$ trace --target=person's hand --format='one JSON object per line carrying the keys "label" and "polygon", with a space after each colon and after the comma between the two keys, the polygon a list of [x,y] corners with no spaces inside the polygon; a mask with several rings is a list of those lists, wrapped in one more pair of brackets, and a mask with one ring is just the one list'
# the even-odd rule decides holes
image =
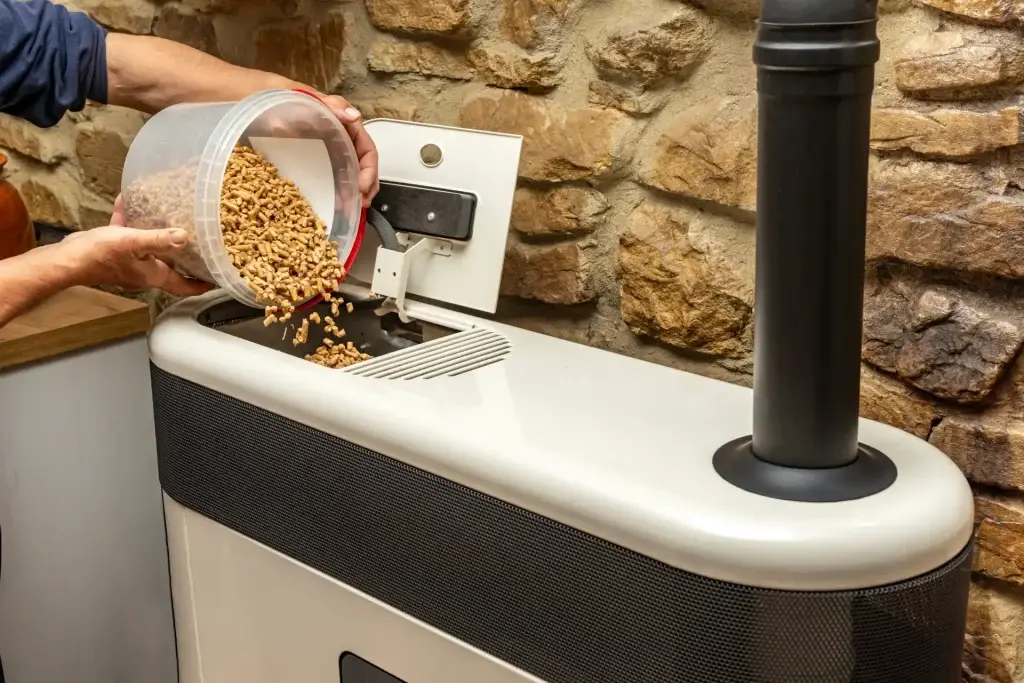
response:
{"label": "person's hand", "polygon": [[[133,290],[161,289],[176,296],[189,296],[201,294],[212,289],[211,285],[184,277],[167,264],[188,244],[189,234],[182,230],[139,230],[115,224],[72,234],[54,246],[62,250],[63,260],[75,275],[75,280],[85,285],[111,285]],[[117,202],[111,223],[121,223],[120,202]]]}
{"label": "person's hand", "polygon": [[[359,165],[358,184],[362,207],[367,207],[379,191],[378,168],[378,155],[375,144],[363,125],[362,114],[342,96],[323,94],[314,89],[296,84],[293,89],[313,96],[328,106],[336,119],[342,124],[353,143]],[[337,134],[332,125],[323,120],[309,118],[296,120],[292,118],[272,115],[257,122],[257,134],[265,134],[274,137],[326,138]],[[345,199],[350,196],[347,187],[336,189],[336,209],[342,209]]]}
{"label": "person's hand", "polygon": [[359,187],[362,197],[362,206],[367,207],[379,190],[378,167],[378,154],[374,143],[363,125],[360,112],[349,104],[345,98],[337,95],[329,95],[322,98],[324,102],[328,105],[348,131],[353,141],[359,162]]}

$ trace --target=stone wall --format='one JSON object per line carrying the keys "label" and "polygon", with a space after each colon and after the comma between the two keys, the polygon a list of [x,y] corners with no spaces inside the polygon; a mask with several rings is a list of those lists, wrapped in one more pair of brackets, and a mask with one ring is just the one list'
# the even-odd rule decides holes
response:
{"label": "stone wall", "polygon": [[[758,0],[384,0],[185,0],[155,4],[144,0],[75,0],[111,29],[173,38],[237,63],[269,69],[347,96],[366,114],[519,133],[525,137],[499,316],[521,326],[699,373],[749,384],[751,369],[756,129],[752,43]],[[1018,359],[1024,333],[1024,163],[1020,103],[1024,85],[1024,5],[1016,0],[882,0],[882,53],[875,106],[863,373],[863,413],[928,439],[954,459],[977,485],[981,533],[964,680],[983,683],[1024,682],[1024,367]],[[0,144],[14,159],[12,175],[39,221],[80,228],[104,224],[119,186],[119,167],[143,118],[131,112],[93,106],[46,132],[0,118]]]}

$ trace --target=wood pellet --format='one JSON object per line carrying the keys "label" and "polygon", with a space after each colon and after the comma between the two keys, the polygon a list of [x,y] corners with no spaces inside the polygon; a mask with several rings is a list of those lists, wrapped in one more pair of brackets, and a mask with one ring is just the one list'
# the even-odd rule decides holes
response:
{"label": "wood pellet", "polygon": [[[290,329],[294,330],[292,345],[307,344],[311,324],[324,325],[325,338],[313,353],[305,355],[306,360],[331,368],[346,367],[371,357],[355,349],[352,343],[337,343],[329,337],[343,338],[346,332],[335,322],[344,304],[346,313],[353,313],[353,306],[333,294],[336,283],[346,273],[337,256],[337,245],[327,239],[327,227],[292,181],[281,177],[273,164],[249,147],[238,145],[230,156],[221,189],[220,222],[226,249],[237,272],[264,306],[264,327],[290,322],[299,304],[318,296],[330,303],[331,317],[312,312],[284,329],[285,340]],[[125,210],[131,224],[146,227],[182,228],[194,233],[191,191],[196,169],[195,162],[181,168],[138,179],[125,192]],[[196,249],[181,266],[188,272],[211,279]]]}
{"label": "wood pellet", "polygon": [[337,257],[337,245],[327,240],[327,228],[292,181],[279,176],[276,167],[252,149],[240,145],[230,156],[222,185],[220,219],[225,245],[234,265],[248,286],[267,307],[267,316],[280,311],[285,316],[294,311],[297,305],[315,296],[331,293],[344,270]]}
{"label": "wood pellet", "polygon": [[341,344],[328,343],[330,339],[325,339],[325,343],[314,352],[304,357],[308,360],[327,367],[336,368],[344,368],[364,360],[369,360],[370,356],[359,351],[352,342]]}
{"label": "wood pellet", "polygon": [[[326,226],[291,181],[280,177],[275,166],[253,150],[240,145],[231,155],[222,186],[220,219],[225,241],[233,263],[260,301],[266,304],[264,325],[290,320],[298,304],[318,295],[331,302],[331,312],[337,315],[339,301],[333,297],[334,285],[345,272],[337,257],[337,244],[328,241]],[[306,360],[328,367],[345,367],[370,357],[355,349],[353,344],[335,345],[328,336],[314,352],[305,356]],[[295,347],[308,342],[310,323],[321,324],[320,316],[314,310],[298,323],[292,343]],[[327,316],[327,333],[341,339],[346,332]],[[349,303],[345,310],[350,314],[353,309]]]}

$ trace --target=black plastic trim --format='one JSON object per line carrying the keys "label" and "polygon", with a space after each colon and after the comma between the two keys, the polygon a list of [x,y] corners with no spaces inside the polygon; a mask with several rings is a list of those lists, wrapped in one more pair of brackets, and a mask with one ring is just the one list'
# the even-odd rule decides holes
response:
{"label": "black plastic trim", "polygon": [[882,492],[897,480],[897,468],[890,458],[872,447],[860,443],[857,456],[851,463],[831,468],[786,467],[765,461],[754,454],[751,437],[743,437],[721,447],[713,456],[713,465],[717,473],[728,482],[746,491],[775,499],[816,503],[848,501],[867,497]]}

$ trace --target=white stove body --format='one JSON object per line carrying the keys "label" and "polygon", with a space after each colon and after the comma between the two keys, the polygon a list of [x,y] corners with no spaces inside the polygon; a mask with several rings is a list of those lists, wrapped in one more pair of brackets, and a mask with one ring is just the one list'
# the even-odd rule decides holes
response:
{"label": "white stove body", "polygon": [[[155,326],[150,343],[182,683],[511,683],[521,681],[620,683],[797,683],[924,682],[930,665],[886,660],[879,647],[947,653],[963,620],[942,611],[965,591],[973,523],[972,491],[955,465],[931,445],[894,428],[862,420],[859,439],[889,456],[899,469],[896,483],[873,497],[838,503],[799,503],[752,495],[720,479],[711,464],[716,448],[751,431],[751,390],[413,301],[405,302],[405,316],[455,333],[342,370],[326,369],[251,340],[260,319],[229,332],[196,321],[225,300],[214,293],[178,304]],[[382,671],[343,670],[344,653],[366,660]]]}

